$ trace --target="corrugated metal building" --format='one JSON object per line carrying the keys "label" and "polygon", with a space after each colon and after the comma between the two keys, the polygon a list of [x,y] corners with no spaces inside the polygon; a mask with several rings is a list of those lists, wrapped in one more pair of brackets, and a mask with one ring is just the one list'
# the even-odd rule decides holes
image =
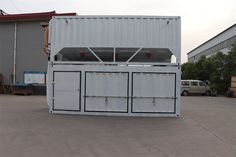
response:
{"label": "corrugated metal building", "polygon": [[[42,23],[48,23],[52,16],[62,16],[69,15],[73,16],[77,13],[68,13],[58,14],[54,11],[50,12],[39,13],[23,14],[1,14],[0,17],[0,73],[4,76],[4,85],[10,85],[14,83],[24,83],[24,73],[28,72],[37,73],[37,72],[41,73],[45,73],[47,70],[47,60],[48,60],[47,56],[44,52],[43,47],[44,49],[44,32],[42,28]],[[38,88],[43,89],[44,94],[46,90],[45,87],[45,83],[36,85]]]}
{"label": "corrugated metal building", "polygon": [[233,25],[217,35],[205,42],[188,53],[188,62],[195,62],[197,61],[203,56],[209,57],[214,54],[221,51],[222,52],[226,54],[228,53],[230,49],[232,45],[232,44],[236,43],[236,24]]}

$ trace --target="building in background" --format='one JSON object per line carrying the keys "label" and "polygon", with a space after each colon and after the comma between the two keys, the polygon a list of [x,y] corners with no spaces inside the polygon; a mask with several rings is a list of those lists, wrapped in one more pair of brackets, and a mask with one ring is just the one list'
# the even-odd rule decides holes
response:
{"label": "building in background", "polygon": [[202,56],[210,57],[218,52],[222,52],[225,54],[226,54],[230,51],[232,44],[236,43],[236,24],[233,25],[217,35],[205,42],[191,51],[187,54],[188,58],[188,62],[194,62],[198,61],[201,57]]}
{"label": "building in background", "polygon": [[48,23],[52,16],[75,16],[77,13],[68,13],[58,14],[54,11],[50,12],[37,13],[23,14],[7,14],[1,10],[0,19],[0,72],[3,76],[5,86],[10,85],[18,83],[21,84],[33,82],[34,83],[35,89],[36,94],[41,94],[46,92],[46,79],[45,79],[47,68],[47,55],[44,51],[44,31],[42,27],[43,24]]}

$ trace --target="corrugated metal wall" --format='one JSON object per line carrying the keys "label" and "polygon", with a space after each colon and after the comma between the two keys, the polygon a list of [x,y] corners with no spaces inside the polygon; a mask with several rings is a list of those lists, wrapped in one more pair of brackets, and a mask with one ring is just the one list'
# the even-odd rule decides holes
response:
{"label": "corrugated metal wall", "polygon": [[132,47],[155,48],[169,48],[174,54],[177,58],[177,60],[180,60],[180,17],[159,17],[155,16],[151,17],[141,16],[79,16],[75,17],[55,17],[51,20],[50,25],[51,32],[50,37],[51,37],[50,41],[52,46],[57,48],[54,51],[52,48],[52,55],[55,55],[61,48],[66,47]]}
{"label": "corrugated metal wall", "polygon": [[4,77],[4,83],[7,84],[11,83],[12,78],[13,66],[13,54],[14,36],[14,23],[0,23],[0,73],[2,73]]}
{"label": "corrugated metal wall", "polygon": [[[194,58],[192,57],[196,56],[201,53],[219,44],[235,36],[236,34],[236,25],[233,26],[233,27],[227,30],[221,34],[221,32],[218,36],[214,37],[202,45],[200,46],[188,53],[188,58]],[[213,50],[212,54],[214,52]]]}
{"label": "corrugated metal wall", "polygon": [[[39,21],[30,22],[17,22],[17,47],[16,52],[17,50],[16,57],[16,82],[23,83],[24,71],[38,71],[47,72],[47,57],[43,51],[43,46],[44,34]],[[13,70],[13,58],[14,36],[14,22],[9,22],[7,23],[0,23],[0,73],[4,74],[5,81],[4,79],[5,84],[12,84],[11,77]]]}
{"label": "corrugated metal wall", "polygon": [[20,22],[19,24],[18,22],[17,41],[17,57],[16,64],[17,62],[16,75],[16,81],[19,82],[23,82],[23,75],[24,71],[31,71],[46,72],[47,70],[47,57],[43,50],[44,45],[44,34],[40,24],[40,22]]}

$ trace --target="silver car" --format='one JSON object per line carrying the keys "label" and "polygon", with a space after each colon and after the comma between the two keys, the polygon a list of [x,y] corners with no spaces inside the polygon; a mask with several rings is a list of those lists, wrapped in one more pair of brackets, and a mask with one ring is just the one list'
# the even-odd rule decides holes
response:
{"label": "silver car", "polygon": [[207,96],[211,95],[211,91],[209,86],[207,84],[200,80],[181,80],[181,95],[186,96],[190,94],[198,94],[207,95]]}

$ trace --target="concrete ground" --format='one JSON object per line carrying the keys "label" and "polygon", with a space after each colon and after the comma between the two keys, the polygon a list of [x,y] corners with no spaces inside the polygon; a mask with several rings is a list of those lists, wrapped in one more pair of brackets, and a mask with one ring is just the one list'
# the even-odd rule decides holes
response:
{"label": "concrete ground", "polygon": [[132,157],[236,157],[236,99],[232,98],[214,97],[182,97],[182,113],[181,118],[143,118],[121,117],[88,116],[66,115],[49,115],[45,96],[18,96],[0,95],[0,157],[95,157],[123,157],[127,156]]}

